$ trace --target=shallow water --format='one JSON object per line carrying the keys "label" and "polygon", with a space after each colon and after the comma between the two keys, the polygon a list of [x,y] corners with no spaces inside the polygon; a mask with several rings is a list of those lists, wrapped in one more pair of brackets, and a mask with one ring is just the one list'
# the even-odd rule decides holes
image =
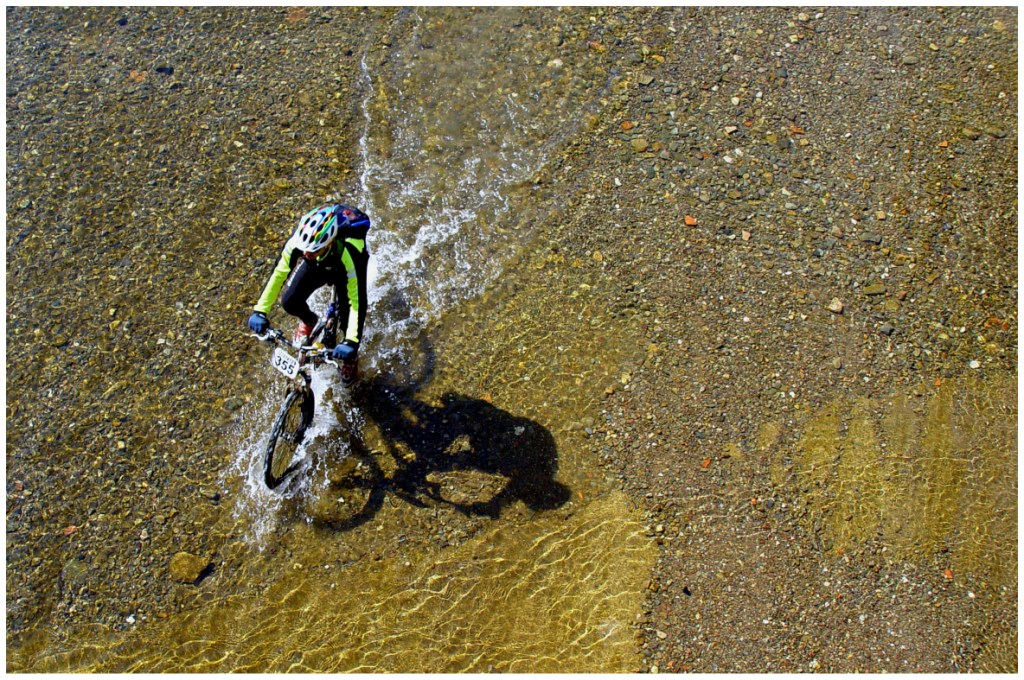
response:
{"label": "shallow water", "polygon": [[967,374],[925,385],[904,385],[885,397],[837,400],[808,415],[793,443],[778,442],[779,423],[766,423],[761,430],[761,446],[769,455],[773,483],[785,493],[804,526],[824,553],[839,558],[871,544],[892,563],[909,563],[934,556],[948,583],[975,583],[967,597],[985,605],[973,617],[974,637],[984,648],[976,669],[987,672],[1015,672],[1017,667],[1016,625],[998,613],[1017,598],[1018,540],[1018,397],[1016,377],[998,374],[983,378]]}
{"label": "shallow water", "polygon": [[255,591],[228,597],[121,638],[101,640],[70,653],[44,658],[36,670],[183,672],[282,671],[443,672],[507,671],[518,672],[602,671],[634,668],[637,661],[630,622],[652,560],[650,547],[623,497],[614,495],[591,503],[570,519],[542,520],[511,527],[495,523],[466,543],[448,550],[423,553],[412,552],[371,564],[339,565],[313,528],[296,525],[296,539],[311,549],[291,556],[274,581],[262,583]]}
{"label": "shallow water", "polygon": [[983,379],[967,375],[930,385],[907,386],[884,398],[835,401],[809,417],[793,449],[777,448],[773,464],[773,478],[804,493],[807,526],[819,533],[824,549],[840,554],[876,539],[899,560],[944,551],[954,572],[976,574],[995,587],[1016,587],[1017,385],[1010,375]]}
{"label": "shallow water", "polygon": [[252,378],[254,389],[214,449],[227,462],[220,477],[222,509],[203,530],[219,555],[214,574],[199,584],[197,605],[120,634],[85,628],[59,644],[44,630],[22,636],[23,646],[12,650],[10,668],[57,671],[631,671],[640,664],[632,627],[656,553],[634,507],[605,478],[585,451],[576,425],[628,358],[589,331],[596,298],[584,293],[551,301],[542,253],[537,267],[516,271],[534,257],[521,251],[543,232],[543,218],[529,206],[530,180],[575,131],[608,83],[584,79],[572,65],[537,63],[529,46],[536,40],[558,40],[540,11],[400,10],[387,28],[386,46],[375,35],[359,59],[363,90],[358,155],[360,194],[346,197],[371,214],[371,300],[361,389],[348,396],[328,369],[316,373],[317,422],[302,450],[307,465],[277,494],[264,489],[260,479],[260,447],[283,386],[264,364]]}
{"label": "shallow water", "polygon": [[372,49],[359,60],[366,92],[362,106],[365,127],[360,139],[362,205],[373,215],[378,230],[374,233],[371,296],[376,305],[368,339],[382,356],[409,344],[409,324],[422,325],[459,303],[480,295],[503,273],[519,247],[543,233],[543,220],[530,205],[530,183],[561,145],[575,133],[610,85],[607,75],[599,74],[596,83],[584,56],[576,65],[538,61],[531,46],[537,41],[551,42],[562,39],[552,12],[511,9],[473,10],[433,8],[401,11],[388,30],[387,49]]}

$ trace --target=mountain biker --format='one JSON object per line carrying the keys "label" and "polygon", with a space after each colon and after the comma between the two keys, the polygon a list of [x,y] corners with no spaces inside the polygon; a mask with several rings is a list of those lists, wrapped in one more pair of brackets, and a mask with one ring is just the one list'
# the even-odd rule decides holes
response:
{"label": "mountain biker", "polygon": [[325,285],[333,285],[338,294],[339,310],[339,337],[344,339],[333,348],[332,357],[339,361],[342,382],[349,386],[357,379],[357,356],[364,325],[367,302],[367,284],[366,277],[369,254],[365,240],[370,224],[369,218],[358,208],[342,204],[328,204],[312,210],[301,218],[297,228],[285,244],[276,266],[248,320],[248,327],[261,336],[271,327],[267,316],[279,294],[282,310],[300,320],[292,338],[296,344],[305,344],[318,321],[318,316],[310,309],[307,300],[314,291]]}

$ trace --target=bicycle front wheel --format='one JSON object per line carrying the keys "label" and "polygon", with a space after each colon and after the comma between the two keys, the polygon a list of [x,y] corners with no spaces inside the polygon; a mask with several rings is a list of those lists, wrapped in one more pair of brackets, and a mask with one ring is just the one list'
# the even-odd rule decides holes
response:
{"label": "bicycle front wheel", "polygon": [[307,428],[312,421],[314,409],[314,397],[310,390],[290,390],[286,396],[272,428],[265,454],[265,471],[264,478],[266,486],[271,489],[276,488],[297,466],[297,462],[293,462],[298,447],[302,442]]}

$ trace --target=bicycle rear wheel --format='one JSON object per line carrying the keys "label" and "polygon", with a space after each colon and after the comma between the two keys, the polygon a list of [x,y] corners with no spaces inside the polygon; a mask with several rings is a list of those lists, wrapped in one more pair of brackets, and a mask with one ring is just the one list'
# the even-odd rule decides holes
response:
{"label": "bicycle rear wheel", "polygon": [[264,480],[267,487],[274,490],[297,466],[293,460],[298,447],[302,442],[307,428],[312,421],[314,410],[314,398],[311,391],[293,389],[288,392],[273,425],[265,453],[265,463]]}

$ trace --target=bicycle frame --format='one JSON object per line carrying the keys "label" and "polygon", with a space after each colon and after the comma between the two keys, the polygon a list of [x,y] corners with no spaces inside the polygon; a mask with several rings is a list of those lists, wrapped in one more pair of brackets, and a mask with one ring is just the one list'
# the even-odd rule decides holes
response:
{"label": "bicycle frame", "polygon": [[296,344],[280,330],[269,328],[265,334],[252,333],[251,335],[263,341],[285,346],[298,354],[300,373],[304,373],[303,369],[308,365],[306,361],[311,361],[313,365],[318,365],[323,362],[329,363],[337,368],[338,364],[330,358],[332,348],[328,348],[316,341],[328,331],[336,331],[337,319],[337,297],[338,293],[336,288],[332,295],[332,300],[328,307],[327,313],[318,321],[308,339],[309,344],[303,345]]}

